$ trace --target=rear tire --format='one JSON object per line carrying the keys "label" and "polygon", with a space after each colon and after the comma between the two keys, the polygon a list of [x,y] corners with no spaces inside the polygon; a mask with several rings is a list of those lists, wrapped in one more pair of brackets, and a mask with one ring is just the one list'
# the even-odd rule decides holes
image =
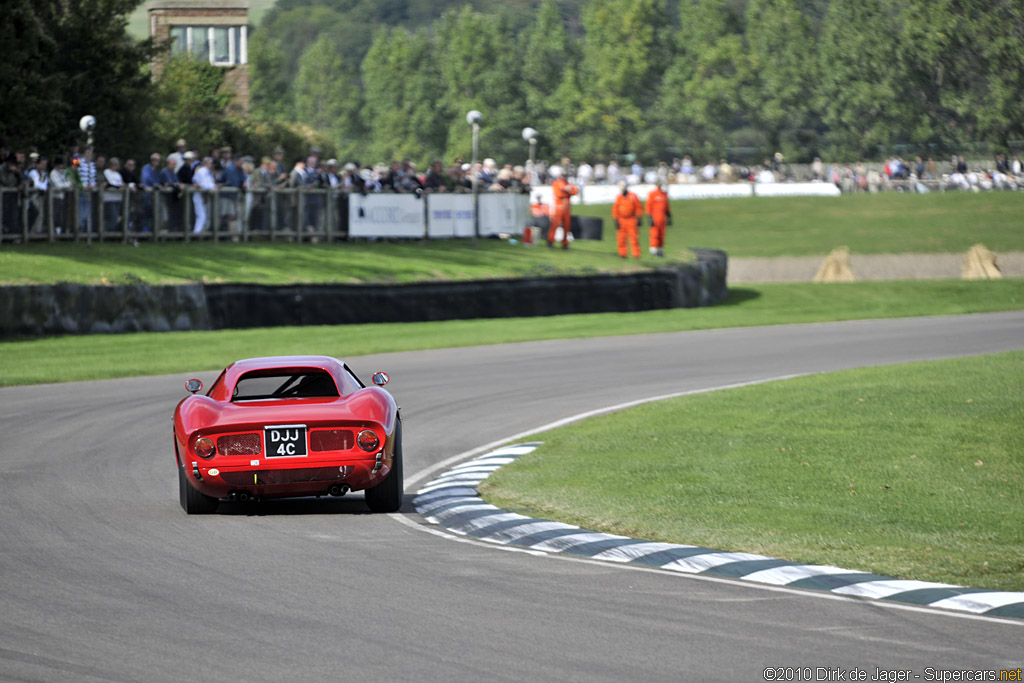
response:
{"label": "rear tire", "polygon": [[179,466],[178,472],[179,484],[179,501],[184,511],[189,515],[202,514],[210,514],[214,512],[219,504],[217,499],[206,495],[200,492],[191,485],[186,474],[183,466]]}
{"label": "rear tire", "polygon": [[404,495],[402,453],[402,428],[400,419],[396,424],[396,434],[393,452],[391,470],[383,481],[376,486],[365,490],[365,501],[372,512],[381,513],[397,512],[401,507]]}

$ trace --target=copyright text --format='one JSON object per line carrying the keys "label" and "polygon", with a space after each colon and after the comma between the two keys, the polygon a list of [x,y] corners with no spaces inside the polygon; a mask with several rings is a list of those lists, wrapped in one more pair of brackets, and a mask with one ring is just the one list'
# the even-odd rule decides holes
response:
{"label": "copyright text", "polygon": [[940,669],[927,667],[919,673],[909,669],[864,668],[818,667],[768,667],[763,670],[764,680],[784,682],[797,681],[875,681],[893,682],[918,680],[946,682],[953,681],[1024,681],[1021,668],[996,670]]}

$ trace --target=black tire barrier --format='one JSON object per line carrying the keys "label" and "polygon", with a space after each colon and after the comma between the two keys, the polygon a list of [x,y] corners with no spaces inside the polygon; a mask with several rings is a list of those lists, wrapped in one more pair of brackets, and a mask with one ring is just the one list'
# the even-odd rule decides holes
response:
{"label": "black tire barrier", "polygon": [[598,217],[580,216],[572,216],[570,220],[570,231],[575,239],[594,240],[600,241],[603,236],[603,226],[604,222],[603,218]]}
{"label": "black tire barrier", "polygon": [[91,286],[70,284],[0,287],[0,337],[69,334],[218,329],[543,316],[581,313],[624,312],[714,305],[726,297],[727,254],[717,249],[694,249],[698,259],[693,263],[634,273],[384,285],[308,284],[304,285],[202,284],[174,286]]}

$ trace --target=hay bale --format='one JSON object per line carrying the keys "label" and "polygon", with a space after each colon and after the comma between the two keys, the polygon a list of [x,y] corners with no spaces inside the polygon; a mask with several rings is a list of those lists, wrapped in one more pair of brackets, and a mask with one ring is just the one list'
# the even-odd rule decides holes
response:
{"label": "hay bale", "polygon": [[819,268],[813,279],[814,282],[850,282],[855,281],[855,277],[850,266],[849,259],[849,250],[846,246],[835,249],[828,255]]}
{"label": "hay bale", "polygon": [[996,255],[979,243],[972,246],[965,255],[962,268],[961,279],[999,279],[1003,276],[996,262]]}

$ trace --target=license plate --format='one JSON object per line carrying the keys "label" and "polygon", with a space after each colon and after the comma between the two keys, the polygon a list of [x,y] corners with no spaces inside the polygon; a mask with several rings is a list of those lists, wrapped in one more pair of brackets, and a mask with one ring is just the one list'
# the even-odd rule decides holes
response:
{"label": "license plate", "polygon": [[264,427],[265,445],[265,457],[271,458],[278,457],[294,457],[307,455],[307,430],[305,425],[279,425]]}

